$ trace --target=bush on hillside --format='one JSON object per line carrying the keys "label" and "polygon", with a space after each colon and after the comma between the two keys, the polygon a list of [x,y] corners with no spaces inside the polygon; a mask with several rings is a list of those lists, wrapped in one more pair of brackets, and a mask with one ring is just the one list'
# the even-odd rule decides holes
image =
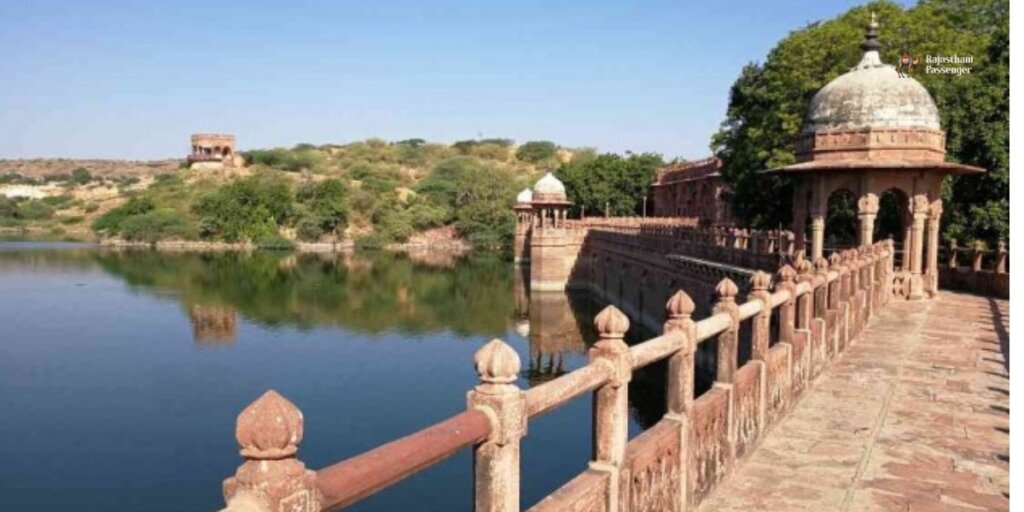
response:
{"label": "bush on hillside", "polygon": [[198,233],[195,227],[186,221],[179,212],[169,208],[161,208],[137,215],[128,216],[121,222],[119,231],[122,238],[127,240],[152,242],[168,239],[193,239],[197,238]]}
{"label": "bush on hillside", "polygon": [[72,182],[79,185],[83,185],[89,183],[92,179],[92,175],[86,168],[80,167],[73,170],[70,177]]}
{"label": "bush on hillside", "polygon": [[532,163],[538,163],[555,158],[558,148],[553,142],[547,141],[531,141],[525,143],[518,148],[516,152],[516,158],[521,161]]}
{"label": "bush on hillside", "polygon": [[267,173],[238,179],[201,197],[193,208],[194,213],[200,217],[200,235],[207,238],[220,238],[230,242],[253,240],[278,233],[276,228],[292,215],[294,198],[289,182],[285,178]]}
{"label": "bush on hillside", "polygon": [[21,202],[17,205],[16,217],[25,220],[37,220],[48,219],[53,216],[55,209],[44,201],[36,199],[33,199]]}

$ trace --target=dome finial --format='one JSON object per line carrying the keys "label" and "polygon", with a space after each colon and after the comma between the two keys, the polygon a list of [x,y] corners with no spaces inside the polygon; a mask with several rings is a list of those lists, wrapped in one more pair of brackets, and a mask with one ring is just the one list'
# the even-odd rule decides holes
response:
{"label": "dome finial", "polygon": [[868,25],[865,37],[865,41],[861,44],[861,49],[866,52],[877,51],[882,47],[878,39],[877,30],[879,26],[875,12],[871,11],[871,19]]}

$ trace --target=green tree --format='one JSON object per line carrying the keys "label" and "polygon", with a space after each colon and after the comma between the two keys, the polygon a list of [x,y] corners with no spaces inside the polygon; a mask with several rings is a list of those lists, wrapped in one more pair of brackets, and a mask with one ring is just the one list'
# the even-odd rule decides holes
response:
{"label": "green tree", "polygon": [[529,141],[518,147],[516,153],[516,158],[521,161],[532,163],[538,163],[552,159],[556,156],[557,149],[557,145],[549,141]]}
{"label": "green tree", "polygon": [[510,245],[513,236],[515,217],[512,209],[517,183],[516,176],[506,167],[486,164],[477,159],[458,157],[445,160],[438,164],[431,175],[418,186],[417,190],[439,208],[433,211],[435,219],[453,222],[459,234],[478,247],[489,248]]}
{"label": "green tree", "polygon": [[311,229],[310,222],[318,226],[320,233],[331,232],[335,233],[346,225],[348,211],[347,206],[348,186],[339,179],[329,179],[318,183],[307,183],[300,187],[297,193],[297,200],[305,206],[307,216],[297,227],[301,231],[303,222],[306,226],[304,239],[314,239],[319,237],[310,237],[315,231]]}
{"label": "green tree", "polygon": [[268,173],[262,173],[236,180],[201,197],[194,207],[194,213],[200,217],[200,235],[210,238],[220,238],[232,242],[257,239],[277,234],[278,226],[292,215],[294,199],[289,182],[281,176]]}
{"label": "green tree", "polygon": [[80,167],[73,170],[71,174],[71,181],[76,184],[81,185],[88,184],[92,179],[92,175],[86,168]]}
{"label": "green tree", "polygon": [[967,176],[948,179],[943,190],[948,214],[944,217],[945,235],[961,238],[1008,236],[1008,80],[1008,0],[924,0],[908,11],[893,2],[881,1],[854,8],[831,20],[813,23],[788,35],[771,50],[764,62],[746,65],[731,88],[727,117],[712,140],[712,148],[723,161],[723,174],[735,189],[733,209],[749,226],[770,227],[791,222],[791,184],[787,178],[757,173],[761,170],[794,163],[793,145],[812,95],[827,83],[849,69],[859,60],[865,22],[874,10],[881,21],[880,40],[886,45],[881,52],[883,60],[892,64],[905,48],[912,53],[974,55],[976,73],[960,76],[914,74],[935,98],[947,136],[948,159],[985,166],[989,171],[985,176]]}
{"label": "green tree", "polygon": [[664,164],[661,156],[653,153],[630,154],[626,157],[614,154],[603,154],[592,159],[574,160],[564,165],[556,172],[566,187],[568,197],[573,203],[572,210],[577,216],[584,207],[589,216],[603,215],[607,206],[609,215],[614,216],[642,214],[643,199],[648,193],[655,171]]}

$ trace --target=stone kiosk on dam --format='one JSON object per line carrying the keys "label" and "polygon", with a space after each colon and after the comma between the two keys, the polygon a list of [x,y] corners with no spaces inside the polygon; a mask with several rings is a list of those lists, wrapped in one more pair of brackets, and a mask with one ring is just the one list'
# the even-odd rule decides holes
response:
{"label": "stone kiosk on dam", "polygon": [[[317,471],[307,469],[297,457],[304,422],[297,406],[270,390],[239,415],[236,435],[245,461],[223,487],[228,511],[320,511],[348,506],[464,449],[473,450],[474,510],[504,512],[520,511],[520,443],[533,419],[586,394],[593,398],[592,426],[593,453],[586,470],[529,509],[535,511],[693,511],[748,460],[772,429],[784,421],[836,359],[862,341],[865,329],[894,307],[926,309],[939,294],[938,229],[941,207],[938,187],[943,175],[981,169],[943,162],[944,140],[932,98],[911,78],[898,78],[894,69],[881,63],[872,19],[860,64],[822,89],[811,104],[806,127],[797,144],[801,162],[772,172],[798,173],[801,183],[793,203],[799,214],[794,231],[765,231],[708,226],[695,217],[569,219],[565,187],[550,173],[518,196],[515,257],[527,269],[531,316],[546,302],[535,298],[573,288],[590,289],[611,304],[593,319],[599,339],[588,349],[589,363],[574,371],[536,378],[525,391],[515,384],[522,368],[517,352],[498,339],[484,345],[473,360],[480,384],[468,392],[466,411],[410,435]],[[632,439],[627,435],[629,383],[635,370],[666,359],[666,413],[653,426]],[[858,196],[860,240],[854,248],[825,248],[824,206],[831,192],[846,188]],[[873,226],[878,194],[890,188],[903,193],[907,227],[900,254],[893,239],[875,240]],[[662,334],[630,346],[623,341],[632,319]],[[709,361],[714,383],[704,391],[694,383],[699,359]]]}

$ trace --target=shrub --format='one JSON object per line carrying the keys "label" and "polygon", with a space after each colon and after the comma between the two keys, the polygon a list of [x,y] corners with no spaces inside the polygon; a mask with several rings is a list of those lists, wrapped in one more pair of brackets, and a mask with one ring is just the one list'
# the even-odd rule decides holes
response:
{"label": "shrub", "polygon": [[154,209],[155,206],[151,198],[145,197],[132,197],[124,204],[109,211],[95,220],[92,227],[95,232],[106,234],[117,234],[121,232],[122,222],[129,217],[144,214]]}
{"label": "shrub", "polygon": [[306,183],[301,186],[297,194],[297,199],[308,209],[308,214],[304,220],[308,222],[318,221],[321,233],[332,232],[344,227],[347,221],[347,204],[348,188],[346,184],[337,179],[330,179],[317,183]]}
{"label": "shrub", "polygon": [[310,242],[317,241],[324,233],[323,220],[311,215],[302,217],[296,222],[296,234],[300,240]]}
{"label": "shrub", "polygon": [[553,142],[547,141],[531,141],[525,143],[518,148],[516,152],[516,158],[521,161],[532,163],[537,163],[556,157],[557,147]]}
{"label": "shrub", "polygon": [[48,196],[40,199],[45,203],[56,208],[60,208],[67,205],[73,201],[73,197],[65,194],[66,195],[52,196]]}
{"label": "shrub", "polygon": [[297,172],[307,168],[311,170],[320,167],[324,160],[324,154],[313,146],[299,144],[294,149],[278,148],[263,150],[254,150],[243,153],[245,160],[253,164],[258,164],[277,169],[292,172]]}
{"label": "shrub", "polygon": [[13,199],[9,198],[5,196],[0,196],[0,218],[13,218],[16,216],[18,207],[17,202]]}
{"label": "shrub", "polygon": [[78,224],[84,220],[84,216],[64,216],[59,219],[60,223],[65,225]]}
{"label": "shrub", "polygon": [[87,169],[83,167],[75,168],[71,173],[71,181],[76,184],[83,185],[89,183],[92,179],[92,175]]}
{"label": "shrub", "polygon": [[123,220],[120,227],[120,235],[127,240],[153,242],[163,239],[194,239],[197,235],[197,230],[185,220],[179,212],[169,208],[161,208],[142,214],[128,217]]}
{"label": "shrub", "polygon": [[264,235],[255,239],[254,243],[259,249],[268,250],[293,250],[295,246],[294,242],[275,233],[273,234]]}
{"label": "shrub", "polygon": [[276,234],[278,226],[290,216],[293,210],[293,196],[288,181],[281,177],[268,174],[260,174],[236,180],[200,198],[194,208],[194,212],[201,217],[200,226],[200,234],[207,237],[219,237],[231,242],[246,240],[253,240]]}
{"label": "shrub", "polygon": [[32,199],[18,204],[16,213],[16,217],[25,220],[38,220],[51,218],[54,212],[54,208],[43,201],[35,199]]}
{"label": "shrub", "polygon": [[355,239],[355,244],[356,248],[365,250],[380,249],[384,247],[387,243],[378,233],[373,233],[371,234],[363,235]]}

